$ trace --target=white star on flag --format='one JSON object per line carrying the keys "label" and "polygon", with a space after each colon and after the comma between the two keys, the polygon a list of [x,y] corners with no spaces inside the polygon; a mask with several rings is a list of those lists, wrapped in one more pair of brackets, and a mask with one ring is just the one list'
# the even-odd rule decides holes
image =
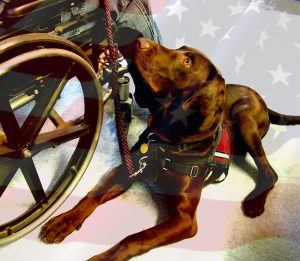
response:
{"label": "white star on flag", "polygon": [[246,9],[245,12],[245,14],[251,11],[253,11],[259,14],[260,14],[260,12],[259,5],[265,2],[261,1],[263,0],[259,0],[255,1],[252,1]]}
{"label": "white star on flag", "polygon": [[230,34],[235,28],[235,26],[232,26],[227,32],[219,41],[220,42],[226,39],[230,39],[229,33]]}
{"label": "white star on flag", "polygon": [[174,123],[178,121],[182,122],[186,128],[188,126],[187,119],[188,116],[193,113],[193,110],[188,109],[186,110],[179,106],[178,108],[171,112],[171,115],[173,115],[173,117],[171,121],[170,120],[170,124]]}
{"label": "white star on flag", "polygon": [[260,47],[261,51],[263,51],[264,43],[269,37],[268,37],[266,33],[267,29],[263,30],[262,29],[260,33],[260,37],[259,39],[256,43],[255,45],[258,45]]}
{"label": "white star on flag", "polygon": [[236,65],[233,71],[234,74],[235,72],[236,76],[239,76],[240,71],[241,67],[245,64],[245,60],[244,59],[246,54],[245,52],[241,55],[243,56],[238,57],[240,56],[235,56]]}
{"label": "white star on flag", "polygon": [[281,12],[279,16],[279,19],[276,25],[276,27],[281,27],[286,31],[288,31],[287,27],[287,23],[291,21],[291,17],[290,19],[287,14],[285,12]]}
{"label": "white star on flag", "polygon": [[230,5],[227,7],[231,10],[231,14],[230,15],[232,16],[240,14],[244,12],[245,6],[242,6],[240,2],[239,3],[239,0],[235,6],[231,5]]}
{"label": "white star on flag", "polygon": [[280,82],[288,86],[289,86],[288,82],[287,81],[287,77],[291,75],[293,73],[289,72],[285,72],[282,67],[281,64],[278,64],[278,66],[276,70],[269,70],[268,72],[273,76],[273,80],[272,85],[273,85],[277,83],[281,83]]}
{"label": "white star on flag", "polygon": [[169,11],[167,15],[167,16],[176,15],[180,22],[181,22],[183,13],[189,10],[188,8],[182,5],[180,0],[177,0],[175,3],[175,4],[165,7],[170,10]]}
{"label": "white star on flag", "polygon": [[185,34],[180,38],[176,38],[176,41],[175,48],[178,48],[185,45],[185,39],[186,35]]}
{"label": "white star on flag", "polygon": [[211,37],[215,38],[215,32],[221,28],[217,26],[214,26],[212,22],[212,19],[211,16],[206,24],[205,22],[201,20],[200,22],[202,27],[202,31],[200,35],[200,37],[207,35],[211,36]]}

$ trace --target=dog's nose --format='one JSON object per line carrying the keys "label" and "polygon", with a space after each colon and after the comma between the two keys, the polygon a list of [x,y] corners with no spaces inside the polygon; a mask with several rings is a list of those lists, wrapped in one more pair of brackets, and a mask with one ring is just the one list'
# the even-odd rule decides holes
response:
{"label": "dog's nose", "polygon": [[151,44],[149,40],[145,38],[139,38],[137,44],[140,49],[149,49],[151,46]]}

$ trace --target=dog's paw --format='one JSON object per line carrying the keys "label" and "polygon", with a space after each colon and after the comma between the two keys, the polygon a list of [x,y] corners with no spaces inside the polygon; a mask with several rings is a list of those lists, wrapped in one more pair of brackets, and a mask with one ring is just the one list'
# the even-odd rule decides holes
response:
{"label": "dog's paw", "polygon": [[249,217],[254,218],[261,215],[264,212],[264,208],[267,197],[269,193],[273,187],[267,189],[262,192],[261,191],[261,190],[256,189],[251,192],[244,200],[242,203],[242,208],[244,215],[248,216]]}
{"label": "dog's paw", "polygon": [[51,219],[46,223],[44,225],[41,230],[40,235],[40,239],[46,243],[49,244],[62,242],[65,238],[75,230],[80,228],[81,224],[78,217],[76,218],[71,212],[67,212],[60,215]]}
{"label": "dog's paw", "polygon": [[254,218],[261,215],[264,211],[264,203],[256,199],[245,199],[242,204],[242,208],[244,215],[248,216],[249,217]]}

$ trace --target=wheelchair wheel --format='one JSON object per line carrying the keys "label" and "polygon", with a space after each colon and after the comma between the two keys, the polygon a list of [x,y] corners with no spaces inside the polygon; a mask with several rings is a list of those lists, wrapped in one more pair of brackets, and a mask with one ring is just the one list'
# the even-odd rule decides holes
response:
{"label": "wheelchair wheel", "polygon": [[[86,56],[80,48],[68,41],[58,37],[40,34],[29,34],[0,42],[0,98],[0,121],[3,139],[0,150],[0,245],[8,243],[26,234],[40,224],[59,207],[72,191],[83,175],[94,153],[100,133],[102,121],[102,103],[101,86],[91,65]],[[22,206],[7,213],[7,206]],[[56,163],[52,165],[52,159],[56,159]]]}

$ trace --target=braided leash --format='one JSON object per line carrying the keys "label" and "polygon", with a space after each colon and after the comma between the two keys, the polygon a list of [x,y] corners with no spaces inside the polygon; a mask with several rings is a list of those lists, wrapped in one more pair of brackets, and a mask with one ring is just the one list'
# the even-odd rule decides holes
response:
{"label": "braided leash", "polygon": [[[113,35],[113,31],[112,26],[113,22],[110,11],[108,0],[103,0],[104,9],[105,13],[105,21],[107,37],[108,42],[109,56],[108,58],[110,63],[112,63],[112,92],[114,100],[115,112],[116,118],[117,134],[120,150],[122,160],[125,164],[130,175],[134,174],[134,169],[128,144],[126,130],[123,119],[122,114],[120,100],[119,90],[117,60],[117,47],[114,42]],[[100,5],[102,1],[100,0]]]}

